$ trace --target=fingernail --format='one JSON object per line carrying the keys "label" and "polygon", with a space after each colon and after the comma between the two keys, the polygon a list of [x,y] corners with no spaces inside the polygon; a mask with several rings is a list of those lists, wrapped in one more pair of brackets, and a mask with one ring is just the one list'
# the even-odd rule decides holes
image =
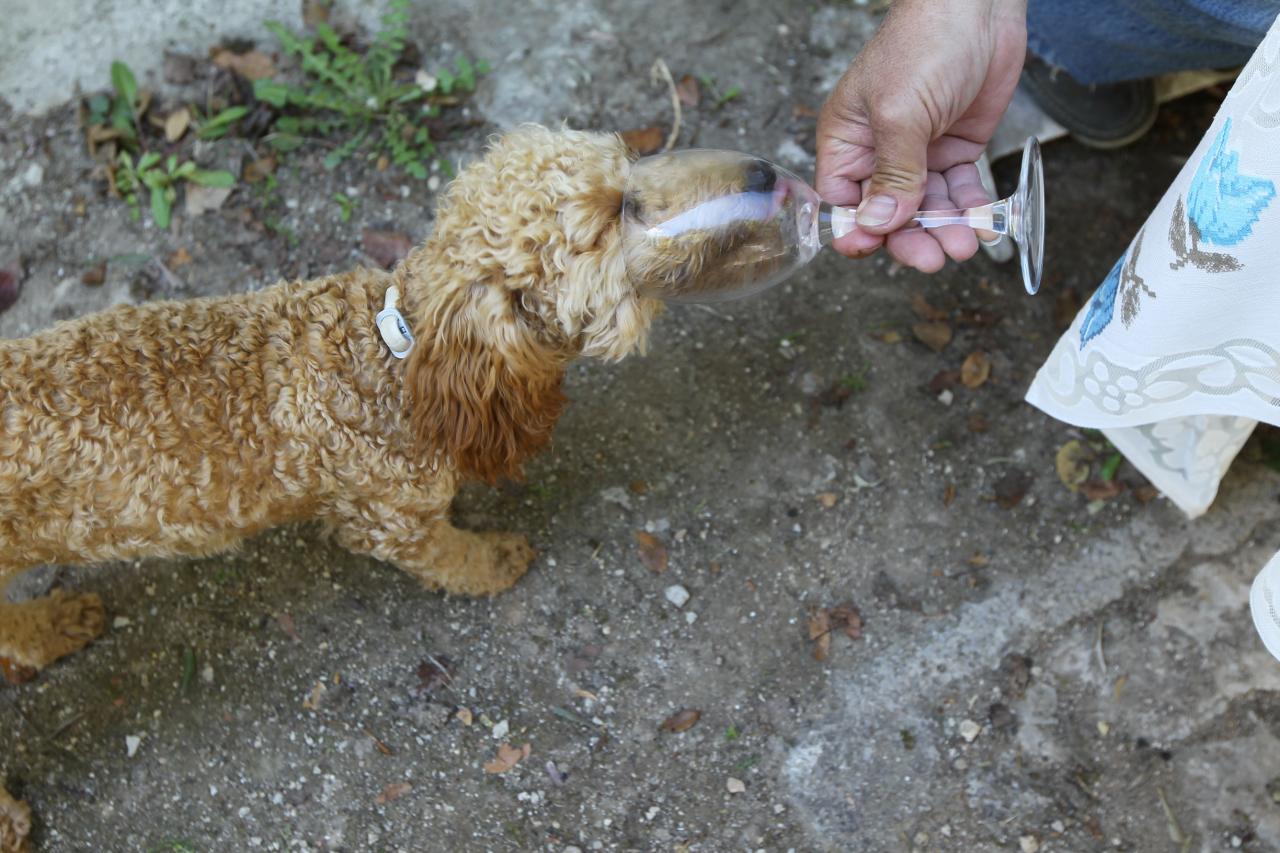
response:
{"label": "fingernail", "polygon": [[897,202],[893,197],[882,195],[876,195],[867,199],[857,208],[856,221],[859,226],[872,227],[882,226],[891,220],[895,213],[897,206]]}

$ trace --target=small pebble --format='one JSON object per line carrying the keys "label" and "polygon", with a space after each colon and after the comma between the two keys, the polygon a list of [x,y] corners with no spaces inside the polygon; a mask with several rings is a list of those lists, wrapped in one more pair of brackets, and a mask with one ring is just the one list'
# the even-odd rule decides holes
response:
{"label": "small pebble", "polygon": [[971,743],[977,738],[981,731],[981,726],[977,723],[971,720],[966,719],[959,724],[959,732],[965,741]]}
{"label": "small pebble", "polygon": [[1022,853],[1037,853],[1040,848],[1040,842],[1035,836],[1031,835],[1020,836],[1019,843]]}
{"label": "small pebble", "polygon": [[142,735],[130,735],[125,737],[126,745],[127,757],[134,757],[140,745],[142,739]]}
{"label": "small pebble", "polygon": [[687,624],[692,625],[697,621],[698,615],[696,612],[690,611],[685,613],[685,619]]}
{"label": "small pebble", "polygon": [[39,163],[31,162],[23,173],[21,178],[22,182],[26,187],[31,188],[37,187],[43,182],[44,174],[44,169]]}
{"label": "small pebble", "polygon": [[1056,820],[1052,822],[1051,827],[1055,833],[1061,834],[1065,832],[1065,827],[1064,823],[1060,820]]}
{"label": "small pebble", "polygon": [[729,777],[726,785],[727,791],[731,794],[737,794],[744,793],[746,789],[744,782],[734,777]]}
{"label": "small pebble", "polygon": [[209,684],[213,683],[215,675],[213,668],[211,665],[206,664],[201,673],[201,677],[204,682]]}
{"label": "small pebble", "polygon": [[949,389],[945,389],[941,392],[940,392],[937,399],[945,406],[950,406],[954,400],[954,393]]}
{"label": "small pebble", "polygon": [[678,608],[682,607],[690,600],[690,592],[684,587],[678,584],[667,587],[664,594],[667,600]]}
{"label": "small pebble", "polygon": [[132,625],[131,620],[123,616],[118,616],[113,619],[112,627],[117,630],[126,628]]}
{"label": "small pebble", "polygon": [[492,736],[496,739],[501,739],[507,736],[509,729],[509,722],[504,720],[495,724],[492,729]]}

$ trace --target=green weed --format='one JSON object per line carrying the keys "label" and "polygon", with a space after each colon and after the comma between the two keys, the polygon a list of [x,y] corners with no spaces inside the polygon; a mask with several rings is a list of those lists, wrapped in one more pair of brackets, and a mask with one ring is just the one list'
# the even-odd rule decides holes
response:
{"label": "green weed", "polygon": [[478,76],[488,70],[487,65],[460,58],[452,69],[410,79],[396,72],[406,49],[409,0],[393,0],[382,29],[363,52],[352,49],[324,22],[317,23],[314,37],[299,36],[273,20],[266,24],[286,54],[300,58],[304,82],[299,86],[277,79],[256,80],[254,96],[282,111],[267,140],[279,151],[292,151],[319,137],[340,140],[323,160],[329,170],[360,151],[372,159],[385,155],[390,162],[416,178],[425,178],[436,149],[426,122],[439,116],[442,107],[457,103],[456,94],[473,91]]}

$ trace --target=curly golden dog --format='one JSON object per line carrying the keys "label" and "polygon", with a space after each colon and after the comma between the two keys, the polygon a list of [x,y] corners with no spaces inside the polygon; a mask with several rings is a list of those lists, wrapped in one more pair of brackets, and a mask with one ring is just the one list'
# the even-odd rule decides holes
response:
{"label": "curly golden dog", "polygon": [[[619,137],[529,126],[498,138],[483,159],[463,171],[443,196],[431,237],[391,272],[365,270],[228,297],[122,307],[55,326],[28,339],[0,341],[0,592],[18,573],[41,564],[91,564],[143,556],[211,554],[275,525],[309,519],[325,521],[345,548],[392,563],[435,590],[486,596],[504,590],[524,574],[534,554],[523,535],[466,531],[453,527],[448,512],[458,483],[467,477],[491,482],[519,474],[524,460],[547,443],[565,401],[560,385],[567,364],[580,354],[614,360],[641,349],[661,303],[637,290],[628,275],[620,222],[631,158]],[[14,603],[0,594],[0,662],[8,675],[36,670],[88,643],[104,629],[104,609],[97,596],[56,590],[43,598]],[[652,256],[630,258],[649,281],[679,281],[737,247],[683,236],[679,245],[652,244]],[[29,810],[0,787],[0,853],[28,850]],[[391,351],[375,320],[393,286],[414,342],[403,360]],[[640,189],[627,208],[673,206],[699,182],[665,174],[662,186]],[[722,175],[715,190],[749,178]]]}

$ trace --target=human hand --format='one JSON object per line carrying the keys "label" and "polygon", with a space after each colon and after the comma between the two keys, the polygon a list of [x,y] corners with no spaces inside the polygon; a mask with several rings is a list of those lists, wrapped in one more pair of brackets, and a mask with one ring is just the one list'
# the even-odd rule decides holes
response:
{"label": "human hand", "polygon": [[1026,50],[1025,0],[896,0],[878,32],[851,64],[822,108],[817,131],[816,189],[824,199],[836,205],[858,206],[857,227],[834,243],[836,249],[849,257],[865,257],[887,242],[890,253],[902,263],[929,273],[941,269],[947,256],[963,261],[978,251],[976,232],[965,226],[899,231],[918,210],[964,208],[991,202],[983,188],[975,165],[1013,97]]}

